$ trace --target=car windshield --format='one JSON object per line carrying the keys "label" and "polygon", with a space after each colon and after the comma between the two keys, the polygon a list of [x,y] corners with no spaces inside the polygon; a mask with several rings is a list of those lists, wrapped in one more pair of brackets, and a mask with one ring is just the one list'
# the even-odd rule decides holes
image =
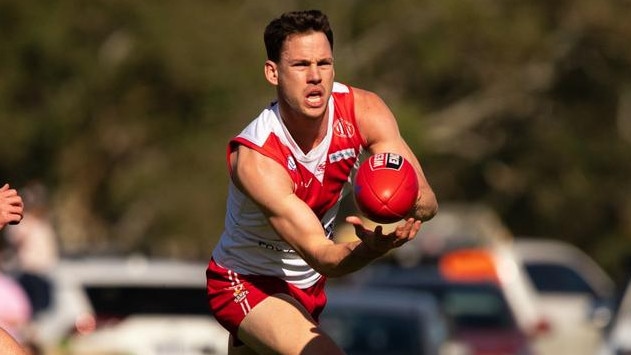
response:
{"label": "car windshield", "polygon": [[418,320],[413,314],[397,314],[372,311],[368,312],[354,309],[334,308],[322,315],[321,324],[338,344],[350,355],[356,354],[369,355],[390,355],[423,354],[419,339],[421,325]]}
{"label": "car windshield", "polygon": [[205,288],[185,287],[137,286],[91,286],[84,287],[94,310],[98,316],[113,317],[123,317],[133,314],[159,314],[182,315],[205,315],[210,316],[206,301]]}

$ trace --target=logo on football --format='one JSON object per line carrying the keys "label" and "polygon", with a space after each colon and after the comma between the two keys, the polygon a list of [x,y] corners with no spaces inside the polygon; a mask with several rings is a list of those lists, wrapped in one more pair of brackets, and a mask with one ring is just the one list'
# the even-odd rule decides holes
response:
{"label": "logo on football", "polygon": [[371,156],[359,166],[354,182],[354,198],[357,207],[366,217],[377,223],[393,223],[399,221],[409,214],[416,202],[418,191],[418,182],[416,173],[412,165],[400,155],[393,153],[379,153]]}

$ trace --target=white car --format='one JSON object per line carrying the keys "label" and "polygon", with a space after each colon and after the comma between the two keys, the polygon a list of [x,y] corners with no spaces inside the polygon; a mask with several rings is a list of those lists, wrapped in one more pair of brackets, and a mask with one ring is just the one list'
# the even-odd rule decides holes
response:
{"label": "white car", "polygon": [[548,316],[551,323],[551,333],[547,343],[544,347],[549,354],[594,354],[601,345],[603,338],[603,330],[611,322],[616,295],[615,284],[596,262],[578,248],[566,242],[559,240],[544,238],[529,238],[521,237],[514,240],[513,247],[514,251],[523,264],[539,295],[539,303],[544,313]]}
{"label": "white car", "polygon": [[616,313],[606,340],[599,352],[599,355],[618,355],[631,354],[631,282],[629,282],[626,287],[623,294],[622,299]]}
{"label": "white car", "polygon": [[53,306],[36,324],[36,334],[44,349],[55,349],[62,343],[64,353],[77,354],[100,354],[107,353],[145,355],[162,354],[227,354],[228,334],[211,315],[206,302],[205,264],[170,260],[156,260],[132,257],[128,258],[90,258],[62,261],[53,274],[54,288]]}

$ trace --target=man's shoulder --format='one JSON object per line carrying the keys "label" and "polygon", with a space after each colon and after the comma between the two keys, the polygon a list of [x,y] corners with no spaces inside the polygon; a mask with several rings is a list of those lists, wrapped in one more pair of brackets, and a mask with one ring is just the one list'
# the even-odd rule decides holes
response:
{"label": "man's shoulder", "polygon": [[356,98],[367,99],[378,98],[379,96],[375,93],[371,91],[354,86],[337,82],[335,82],[333,86],[333,91],[332,89],[333,94],[352,94],[352,96]]}
{"label": "man's shoulder", "polygon": [[351,87],[348,85],[338,82],[334,82],[332,92],[335,93],[342,93],[340,94],[346,93],[350,93],[351,91]]}
{"label": "man's shoulder", "polygon": [[262,146],[272,133],[282,132],[282,129],[280,125],[280,120],[278,116],[276,105],[272,104],[264,109],[260,114],[251,121],[246,126],[237,136],[232,139],[233,141],[243,139],[247,140],[257,145]]}

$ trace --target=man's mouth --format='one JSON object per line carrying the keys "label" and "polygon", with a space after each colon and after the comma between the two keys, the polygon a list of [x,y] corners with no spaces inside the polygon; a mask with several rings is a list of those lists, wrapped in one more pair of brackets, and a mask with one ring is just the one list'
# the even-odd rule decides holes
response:
{"label": "man's mouth", "polygon": [[306,100],[306,101],[309,106],[316,107],[321,106],[323,103],[323,96],[322,92],[318,91],[312,91],[307,95]]}

